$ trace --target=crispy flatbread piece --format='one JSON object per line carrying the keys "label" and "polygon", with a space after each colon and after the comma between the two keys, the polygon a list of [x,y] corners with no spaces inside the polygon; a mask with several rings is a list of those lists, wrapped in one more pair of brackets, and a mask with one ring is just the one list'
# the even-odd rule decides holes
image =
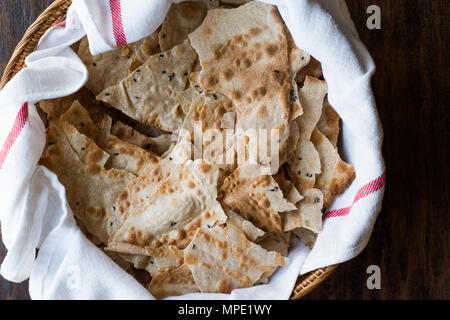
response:
{"label": "crispy flatbread piece", "polygon": [[74,213],[83,223],[88,231],[104,243],[108,242],[108,236],[106,230],[106,221],[108,217],[116,214],[113,207],[120,192],[134,175],[126,171],[114,169],[106,170],[103,166],[109,156],[96,146],[90,138],[81,139],[75,128],[69,124],[59,120],[50,122],[47,134],[47,146],[41,159],[40,163],[56,173],[61,183],[65,186],[68,202]]}
{"label": "crispy flatbread piece", "polygon": [[317,238],[317,234],[312,231],[305,228],[299,228],[294,230],[293,229],[293,233],[307,246],[311,249],[314,247],[315,242]]}
{"label": "crispy flatbread piece", "polygon": [[159,44],[159,40],[158,36],[160,28],[159,27],[156,31],[149,36],[141,40],[136,47],[131,54],[131,60],[129,68],[129,72],[133,72],[137,68],[143,64],[148,58],[157,53],[162,52]]}
{"label": "crispy flatbread piece", "polygon": [[199,291],[198,287],[192,275],[191,271],[187,265],[183,265],[177,268],[169,268],[165,269],[156,276],[155,276],[147,287],[151,294],[157,299],[162,299],[169,296],[175,296],[190,293],[195,293]]}
{"label": "crispy flatbread piece", "polygon": [[111,118],[107,116],[100,122],[98,126],[93,122],[88,113],[77,100],[68,111],[66,111],[60,118],[66,121],[72,125],[80,132],[93,139],[95,143],[110,155],[110,157],[105,165],[107,169],[111,168],[122,169],[130,172],[136,175],[141,175],[149,169],[157,167],[161,159],[160,157],[137,146],[119,139],[110,133],[111,129]]}
{"label": "crispy flatbread piece", "polygon": [[292,85],[291,96],[292,102],[291,121],[297,118],[303,114],[303,110],[299,96],[297,84],[295,81],[295,78],[299,70],[303,68],[308,64],[310,59],[310,55],[297,47],[293,39],[289,39],[288,42],[289,57],[290,69]]}
{"label": "crispy flatbread piece", "polygon": [[273,273],[278,266],[284,266],[288,264],[288,260],[275,252],[270,252],[255,244],[249,241],[241,231],[232,225],[228,225],[224,228],[219,226],[211,229],[200,228],[195,237],[189,245],[184,251],[185,262],[191,270],[195,281],[201,292],[228,293],[237,288],[243,288],[252,286],[260,279],[262,275]]}
{"label": "crispy flatbread piece", "polygon": [[318,152],[321,163],[321,173],[317,176],[316,183],[316,187],[322,191],[324,198],[324,202],[323,204],[324,208],[329,208],[335,197],[342,193],[351,183],[355,177],[355,172],[354,167],[348,164],[341,159],[336,148],[333,145],[317,128],[313,132],[311,139]]}
{"label": "crispy flatbread piece", "polygon": [[243,232],[249,241],[254,242],[260,237],[264,236],[265,232],[254,225],[249,221],[245,219],[240,215],[234,212],[230,209],[224,206],[224,210],[228,218],[227,220],[227,224],[231,224]]}
{"label": "crispy flatbread piece", "polygon": [[[285,233],[284,235],[285,239],[284,241],[280,241],[269,234],[267,234],[263,237],[259,239],[256,243],[268,251],[273,251],[277,252],[283,256],[287,258],[289,246],[289,242],[291,234],[289,233]],[[265,282],[267,281],[262,281]]]}
{"label": "crispy flatbread piece", "polygon": [[131,57],[139,48],[142,44],[143,40],[124,46],[119,47],[114,50],[93,56],[90,51],[87,37],[84,37],[81,41],[77,53],[87,68],[89,73],[89,77],[86,86],[90,91],[96,95],[100,93],[103,89],[116,84],[122,79],[128,75],[130,67],[132,61]]}
{"label": "crispy flatbread piece", "polygon": [[144,269],[148,271],[152,277],[154,277],[166,268],[177,268],[183,264],[184,258],[183,250],[171,245],[163,245],[156,248],[148,247],[142,247],[125,243],[119,243],[117,244],[113,244],[103,249],[107,252],[112,252],[119,255],[126,261],[133,263],[134,267],[138,269]]}
{"label": "crispy flatbread piece", "polygon": [[323,105],[322,114],[317,124],[317,127],[321,133],[325,135],[336,148],[339,135],[339,127],[340,117],[330,104],[327,97],[326,97]]}
{"label": "crispy flatbread piece", "polygon": [[280,169],[280,171],[275,175],[273,177],[280,187],[284,197],[290,202],[294,204],[297,204],[301,199],[302,201],[303,197],[299,192],[293,183],[289,180],[287,178],[285,174],[284,170]]}
{"label": "crispy flatbread piece", "polygon": [[258,166],[246,166],[244,167],[239,167],[229,176],[225,180],[221,188],[221,195],[223,203],[259,228],[267,232],[273,233],[278,239],[283,240],[283,235],[281,221],[280,212],[295,210],[296,206],[285,199],[279,186],[272,176],[268,175],[261,175]]}
{"label": "crispy flatbread piece", "polygon": [[283,223],[283,231],[286,232],[302,227],[306,228],[316,233],[320,232],[322,229],[322,218],[323,196],[322,192],[319,189],[311,188],[305,190],[303,194],[304,198],[297,205],[297,209],[289,212],[285,212],[281,214]]}
{"label": "crispy flatbread piece", "polygon": [[97,99],[107,103],[134,119],[145,124],[156,127],[162,130],[172,132],[181,127],[184,116],[183,109],[176,99],[177,95],[185,89],[189,75],[193,68],[197,57],[195,50],[191,47],[188,40],[176,46],[170,50],[151,56],[145,63],[130,74],[116,85],[107,88],[97,96]]}
{"label": "crispy flatbread piece", "polygon": [[199,227],[212,227],[216,224],[222,224],[226,222],[227,218],[216,198],[217,194],[216,186],[218,177],[218,168],[205,163],[203,160],[189,161],[182,165],[178,165],[171,169],[169,177],[160,183],[152,193],[145,198],[138,208],[131,213],[127,212],[131,206],[130,195],[125,192],[120,195],[117,205],[124,219],[120,228],[112,238],[111,243],[115,244],[123,242],[140,246],[146,246],[157,247],[165,243],[182,248],[186,247]]}
{"label": "crispy flatbread piece", "polygon": [[307,65],[298,72],[296,78],[295,77],[296,82],[301,83],[305,82],[306,76],[316,77],[314,78],[319,78],[323,77],[322,69],[321,66],[320,62],[315,59],[315,58],[311,56],[308,65]]}
{"label": "crispy flatbread piece", "polygon": [[[203,89],[222,93],[234,100],[237,106],[236,115],[236,129],[252,130],[265,129],[269,142],[272,132],[277,129],[279,135],[275,146],[270,145],[269,150],[276,147],[280,152],[275,152],[279,158],[278,165],[284,161],[288,153],[289,121],[291,117],[292,102],[291,97],[292,83],[291,79],[288,52],[288,45],[283,24],[276,7],[255,1],[235,9],[218,9],[210,10],[201,26],[189,35],[192,45],[198,52],[202,69],[200,73],[200,84]],[[258,159],[258,164],[267,165],[275,161],[271,155],[269,159]],[[251,136],[246,145],[256,143]]]}
{"label": "crispy flatbread piece", "polygon": [[181,44],[186,39],[188,34],[192,32],[201,25],[209,7],[218,7],[218,1],[185,1],[187,2],[176,3],[172,4],[161,27],[159,34],[159,42],[161,50],[165,51],[170,49],[176,45]]}
{"label": "crispy flatbread piece", "polygon": [[327,86],[326,82],[310,77],[306,77],[305,83],[299,93],[300,98],[304,110],[304,114],[296,119],[299,130],[299,137],[296,149],[289,156],[286,167],[289,176],[300,193],[307,189],[314,187],[316,174],[320,174],[320,158],[313,144],[310,140],[311,134],[320,118],[322,112],[323,100],[327,92]]}
{"label": "crispy flatbread piece", "polygon": [[40,108],[47,114],[47,119],[50,121],[57,119],[71,107],[74,102],[78,100],[82,104],[88,106],[87,110],[94,121],[99,121],[104,115],[105,109],[100,102],[95,100],[95,97],[87,88],[83,87],[80,90],[73,94],[68,96],[54,99],[44,100],[40,101],[39,104]]}
{"label": "crispy flatbread piece", "polygon": [[129,126],[119,121],[118,121],[112,126],[111,133],[118,138],[122,140],[154,153],[160,155],[161,155],[167,151],[172,143],[171,138],[171,134],[163,134],[156,137],[150,137],[141,133]]}

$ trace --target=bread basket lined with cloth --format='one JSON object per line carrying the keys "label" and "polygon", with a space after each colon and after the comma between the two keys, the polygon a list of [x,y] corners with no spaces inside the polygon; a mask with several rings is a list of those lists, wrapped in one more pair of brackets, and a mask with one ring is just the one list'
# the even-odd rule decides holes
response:
{"label": "bread basket lined with cloth", "polygon": [[[45,129],[34,104],[38,101],[70,95],[84,85],[88,76],[86,68],[70,46],[87,34],[92,53],[97,54],[140,39],[154,32],[162,22],[172,2],[163,0],[150,2],[114,1],[74,1],[70,7],[68,1],[57,1],[34,28],[41,31],[48,28],[45,36],[32,31],[6,71],[7,83],[0,93],[0,103],[5,111],[0,126],[0,139],[4,141],[0,154],[1,193],[3,210],[0,215],[3,239],[8,251],[0,271],[6,279],[19,282],[30,277],[30,294],[33,299],[152,299],[151,294],[85,238],[75,223],[62,186],[52,172],[37,164],[45,144]],[[328,100],[342,118],[342,128],[340,146],[342,157],[355,168],[356,178],[346,191],[336,199],[324,214],[324,224],[312,251],[298,240],[289,253],[290,264],[277,270],[269,283],[245,289],[236,289],[230,294],[207,294],[193,293],[175,298],[199,299],[288,299],[294,290],[294,298],[300,297],[332,270],[334,265],[348,260],[359,254],[368,242],[383,197],[385,176],[384,162],[381,154],[382,132],[369,82],[375,69],[372,59],[360,41],[349,15],[344,1],[267,1],[262,2],[276,5],[296,44],[321,62],[324,76],[328,84]],[[306,279],[296,287],[298,275],[306,275]],[[51,27],[62,19],[68,7],[66,22]],[[37,38],[41,38],[35,50],[31,53]],[[27,54],[26,67],[19,71]]]}

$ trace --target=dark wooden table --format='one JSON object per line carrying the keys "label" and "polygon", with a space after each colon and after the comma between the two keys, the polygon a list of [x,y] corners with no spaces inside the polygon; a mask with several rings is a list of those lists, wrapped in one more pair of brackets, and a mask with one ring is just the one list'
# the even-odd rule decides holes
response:
{"label": "dark wooden table", "polygon": [[[373,87],[385,135],[383,150],[387,167],[387,183],[383,207],[375,227],[372,238],[367,247],[358,257],[340,266],[335,273],[306,299],[450,299],[450,241],[449,232],[450,196],[448,160],[450,115],[449,108],[449,44],[448,39],[450,16],[448,2],[444,0],[348,0],[348,5],[362,40],[370,50],[377,66],[377,72],[373,79]],[[0,71],[4,68],[16,44],[21,38],[25,30],[52,0],[1,0],[0,5]],[[0,279],[0,299],[29,299],[27,283],[15,284]],[[381,8],[382,20],[381,30],[369,30],[366,26],[366,8],[374,3]],[[381,290],[369,290],[366,286],[366,270],[369,265],[379,265],[381,269]],[[5,254],[5,248],[0,243],[0,262]]]}

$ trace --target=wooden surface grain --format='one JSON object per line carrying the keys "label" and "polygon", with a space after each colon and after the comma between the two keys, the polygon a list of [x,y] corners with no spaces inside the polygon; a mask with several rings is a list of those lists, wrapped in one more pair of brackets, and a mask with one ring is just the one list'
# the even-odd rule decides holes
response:
{"label": "wooden surface grain", "polygon": [[[341,265],[335,273],[305,299],[450,299],[450,252],[449,248],[450,196],[448,160],[450,115],[449,108],[449,44],[448,40],[450,11],[446,0],[405,0],[347,0],[349,9],[361,38],[371,53],[377,65],[377,71],[373,79],[373,87],[384,132],[383,152],[387,168],[387,182],[383,206],[368,246],[358,257]],[[26,29],[51,1],[47,0],[1,0],[0,5],[0,71],[4,68],[14,48]],[[0,299],[29,299],[28,283],[14,284],[0,278]],[[374,4],[381,8],[382,21],[381,30],[370,30],[366,28],[367,7]],[[379,265],[381,270],[381,290],[369,290],[366,285],[367,275],[366,270],[369,265]],[[5,254],[5,248],[0,243],[0,262]]]}

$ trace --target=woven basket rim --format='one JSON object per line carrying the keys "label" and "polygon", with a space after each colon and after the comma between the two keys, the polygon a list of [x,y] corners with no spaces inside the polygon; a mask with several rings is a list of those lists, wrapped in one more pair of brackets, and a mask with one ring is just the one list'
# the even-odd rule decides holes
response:
{"label": "woven basket rim", "polygon": [[[55,0],[35,21],[26,31],[23,37],[16,47],[4,71],[0,84],[0,89],[4,87],[8,81],[24,67],[25,59],[36,47],[40,38],[53,25],[64,20],[66,16],[67,10],[73,0]],[[335,264],[312,271],[304,275],[298,277],[297,281],[291,296],[290,300],[298,300],[305,296],[313,290],[332,274],[339,264]]]}

